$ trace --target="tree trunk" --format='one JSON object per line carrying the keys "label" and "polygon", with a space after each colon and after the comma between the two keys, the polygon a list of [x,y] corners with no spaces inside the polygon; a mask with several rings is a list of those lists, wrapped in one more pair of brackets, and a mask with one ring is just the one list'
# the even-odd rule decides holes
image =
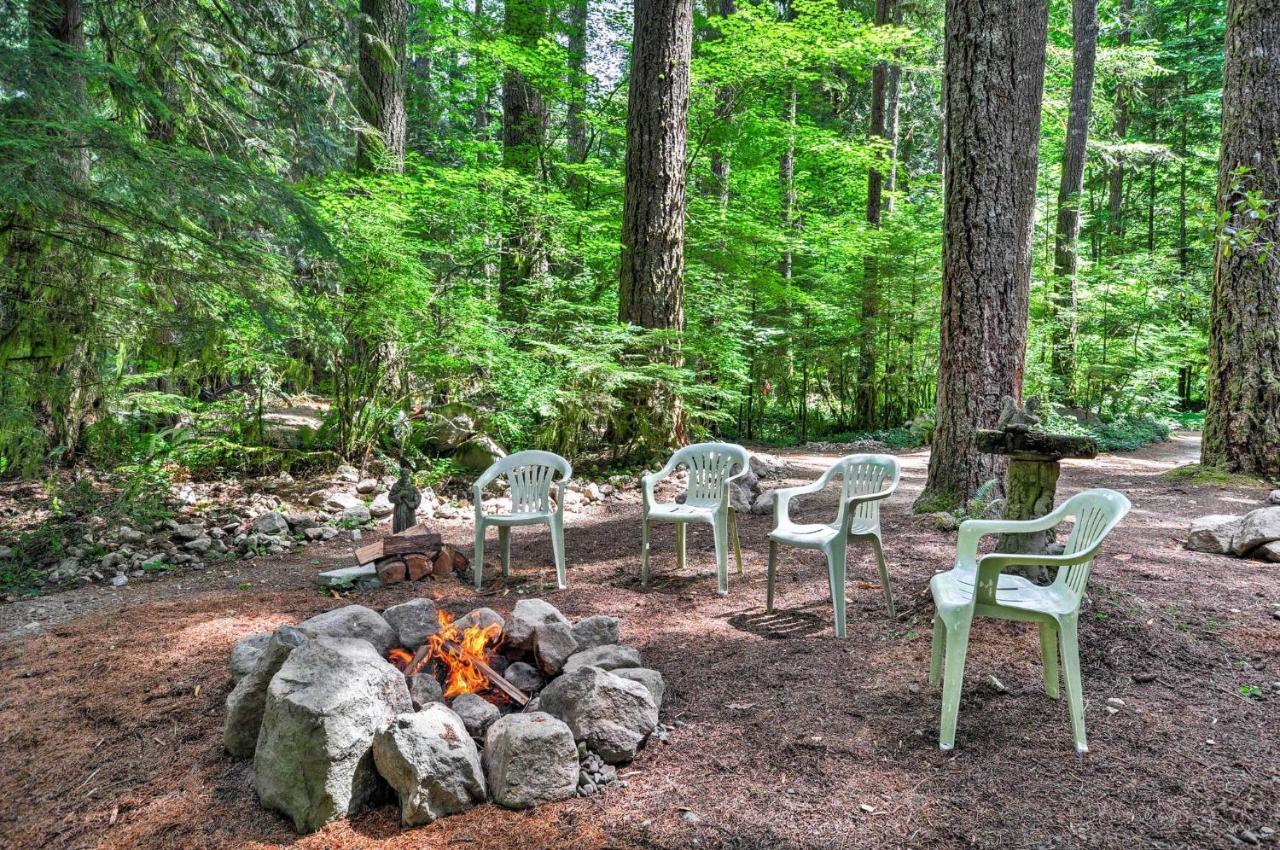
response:
{"label": "tree trunk", "polygon": [[[1125,165],[1122,153],[1111,169],[1109,176],[1108,209],[1108,230],[1117,241],[1123,237],[1123,198],[1125,175]],[[1125,82],[1117,86],[1114,119],[1114,135],[1119,142],[1123,143],[1126,139],[1129,120],[1130,88]],[[1118,37],[1118,42],[1123,48],[1131,45],[1131,35],[1133,0],[1121,0],[1120,9],[1120,21],[1121,27]],[[1117,251],[1118,247],[1111,250]]]}
{"label": "tree trunk", "polygon": [[1002,396],[1020,397],[1024,367],[1040,110],[1043,86],[1047,22],[1047,0],[947,0],[945,41],[946,143],[943,286],[935,430],[926,487],[916,504],[918,510],[946,509],[966,501],[983,480],[1003,473],[1002,464],[985,465],[975,450],[975,431],[996,423]]}
{"label": "tree trunk", "polygon": [[[528,307],[527,283],[532,279],[544,275],[548,269],[548,262],[535,212],[521,197],[524,193],[518,192],[507,210],[511,220],[503,239],[499,275],[499,308],[504,317],[518,325],[527,319]],[[503,77],[503,166],[532,179],[543,177],[543,154],[548,114],[541,92],[515,68],[508,64]],[[505,10],[504,32],[508,39],[531,50],[546,33],[548,10],[545,0],[508,0]]]}
{"label": "tree trunk", "polygon": [[[625,190],[619,296],[619,320],[642,328],[684,331],[683,294],[687,126],[690,91],[690,65],[692,41],[692,0],[635,0],[634,29],[628,104]],[[683,440],[683,415],[677,399],[657,390],[647,398],[652,436],[648,441],[650,450]],[[678,342],[666,353],[671,362],[681,363]]]}
{"label": "tree trunk", "polygon": [[1078,241],[1080,229],[1079,209],[1083,186],[1098,33],[1097,0],[1073,0],[1073,74],[1067,130],[1058,197],[1054,258],[1054,282],[1051,302],[1051,370],[1062,384],[1066,400],[1073,399],[1073,379],[1076,366]]}
{"label": "tree trunk", "polygon": [[[892,214],[895,202],[895,194],[898,184],[899,132],[901,67],[897,62],[888,65],[885,113],[885,137],[890,143],[888,171],[885,185],[888,195],[884,202],[885,211]],[[894,0],[886,0],[887,5],[893,5],[892,18],[895,26],[901,26],[903,21],[903,12],[902,3]]]}
{"label": "tree trunk", "polygon": [[780,221],[782,227],[784,240],[783,249],[778,265],[778,272],[784,283],[789,283],[792,278],[793,266],[792,238],[794,227],[794,210],[796,202],[796,194],[794,178],[795,146],[795,132],[797,113],[797,94],[794,82],[790,82],[784,94],[782,116],[786,126],[786,138],[779,159]]}
{"label": "tree trunk", "polygon": [[568,43],[569,63],[568,88],[571,98],[567,107],[566,120],[566,132],[567,142],[566,159],[569,164],[580,164],[586,161],[588,148],[586,122],[583,117],[586,101],[586,77],[585,72],[588,13],[588,0],[573,0],[569,10],[568,33]]}
{"label": "tree trunk", "polygon": [[[1273,0],[1228,0],[1218,195],[1218,214],[1225,219],[1216,251],[1209,338],[1208,399],[1202,454],[1202,464],[1273,478],[1280,474],[1280,5]],[[1250,192],[1266,210],[1263,216],[1245,194]]]}
{"label": "tree trunk", "polygon": [[[728,135],[729,127],[733,119],[734,91],[730,86],[724,85],[717,88],[715,106],[715,118],[719,135],[713,144],[710,156],[710,167],[714,188],[719,198],[723,210],[727,206],[729,199],[729,184],[730,162],[725,139]],[[735,0],[719,0],[719,11],[722,19],[727,18],[736,12]]]}
{"label": "tree trunk", "polygon": [[[873,246],[864,258],[864,272],[860,306],[859,361],[856,389],[855,420],[861,429],[870,429],[875,426],[876,414],[877,328],[880,305],[880,291],[878,246]],[[883,140],[892,147],[893,142],[888,130],[886,95],[889,73],[889,62],[879,62],[873,68],[871,94],[869,135],[874,140]],[[882,220],[883,195],[885,172],[877,163],[868,173],[866,220],[870,230],[879,230]],[[876,0],[875,25],[884,27],[894,18],[895,0]],[[892,150],[887,161],[892,162]]]}
{"label": "tree trunk", "polygon": [[[475,101],[473,105],[473,126],[476,138],[480,141],[489,141],[489,105],[491,92],[480,67],[481,57],[476,53],[471,57],[476,76],[475,83]],[[483,38],[486,31],[483,0],[474,0],[473,13],[473,40],[478,43]]]}
{"label": "tree trunk", "polygon": [[367,126],[358,136],[356,166],[362,172],[384,168],[398,173],[403,170],[406,135],[405,82],[407,7],[405,0],[360,0],[359,45],[359,93],[357,105],[360,116]]}

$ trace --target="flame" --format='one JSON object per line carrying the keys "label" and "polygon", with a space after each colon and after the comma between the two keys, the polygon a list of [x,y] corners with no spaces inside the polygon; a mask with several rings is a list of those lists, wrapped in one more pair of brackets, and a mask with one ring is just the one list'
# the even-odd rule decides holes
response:
{"label": "flame", "polygon": [[[468,693],[477,693],[487,690],[490,684],[488,678],[476,665],[476,661],[487,663],[502,639],[502,627],[496,623],[486,626],[471,626],[460,630],[452,617],[442,610],[438,612],[439,632],[428,637],[429,650],[419,670],[433,659],[438,659],[445,671],[444,684],[444,697],[449,698]],[[388,659],[396,666],[407,673],[414,656],[403,649],[395,648],[388,652]]]}

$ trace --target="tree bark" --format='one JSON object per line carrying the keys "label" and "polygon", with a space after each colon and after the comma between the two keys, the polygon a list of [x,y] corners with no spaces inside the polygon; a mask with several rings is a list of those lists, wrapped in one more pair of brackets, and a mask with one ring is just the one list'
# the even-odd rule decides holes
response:
{"label": "tree bark", "polygon": [[[854,413],[857,426],[864,429],[874,428],[876,421],[877,330],[880,306],[880,291],[878,246],[873,246],[864,258],[864,271],[860,307],[859,356]],[[889,133],[886,97],[889,79],[889,62],[879,62],[873,67],[869,124],[869,134],[872,139],[886,142],[890,147],[888,160],[891,164],[893,139]],[[870,230],[878,230],[881,226],[886,171],[877,164],[868,171],[866,220]],[[877,26],[887,26],[894,17],[895,0],[877,0],[874,21]],[[896,136],[896,115],[894,131]]]}
{"label": "tree bark", "polygon": [[[619,293],[619,320],[642,328],[684,331],[683,297],[687,127],[690,90],[690,65],[692,41],[692,0],[635,0],[627,126],[626,169]],[[673,443],[683,438],[683,415],[676,400],[655,392],[649,399],[650,413],[659,417],[651,426],[657,431],[650,443]],[[680,363],[678,346],[667,352],[671,362]]]}
{"label": "tree bark", "polygon": [[405,0],[360,0],[359,45],[359,93],[357,105],[360,116],[367,126],[358,136],[356,166],[358,171],[366,172],[384,168],[398,173],[403,170],[406,136],[405,85],[407,6]]}
{"label": "tree bark", "polygon": [[[1123,238],[1123,197],[1125,174],[1125,163],[1121,153],[1111,168],[1108,180],[1108,231],[1117,239]],[[1114,116],[1114,135],[1121,144],[1126,140],[1131,92],[1129,86],[1123,82],[1117,86]],[[1123,48],[1131,45],[1133,0],[1121,0],[1120,9],[1120,31],[1118,35],[1118,42]]]}
{"label": "tree bark", "polygon": [[[472,59],[476,74],[475,85],[475,101],[473,105],[473,127],[477,141],[490,141],[489,124],[489,107],[491,92],[483,76],[480,65],[481,60],[479,54],[473,54]],[[486,30],[485,25],[484,0],[474,0],[473,11],[474,41],[479,42]]]}
{"label": "tree bark", "polygon": [[[1272,478],[1280,474],[1280,5],[1273,0],[1228,0],[1222,109],[1223,117],[1218,186],[1218,211],[1224,219],[1216,250],[1209,337],[1208,398],[1202,455],[1202,464]],[[1257,205],[1249,201],[1245,192],[1256,193]],[[1266,208],[1266,216],[1259,215],[1258,203]]]}
{"label": "tree bark", "polygon": [[567,107],[566,120],[566,135],[567,139],[566,160],[569,164],[580,164],[586,161],[588,148],[586,122],[583,117],[586,101],[586,79],[585,71],[587,36],[588,10],[588,0],[573,0],[569,10],[568,33],[569,73],[567,81],[571,99]]}
{"label": "tree bark", "polygon": [[[728,134],[734,111],[734,92],[731,86],[723,85],[716,89],[715,112],[718,138],[714,140],[710,156],[710,168],[714,186],[723,210],[729,203],[729,189],[730,161],[725,138]],[[719,12],[722,19],[727,18],[736,12],[735,0],[719,0]]]}
{"label": "tree bark", "polygon": [[786,126],[786,136],[779,161],[780,223],[782,227],[784,240],[783,248],[778,265],[778,272],[785,285],[791,281],[793,273],[792,237],[794,228],[794,212],[796,201],[795,178],[795,131],[797,115],[797,94],[794,82],[790,82],[783,94],[782,118]]}
{"label": "tree bark", "polygon": [[1040,110],[1043,85],[1047,22],[1047,0],[947,0],[945,54],[946,149],[942,312],[935,429],[926,487],[916,504],[918,510],[947,509],[967,500],[984,479],[1002,474],[1003,463],[984,464],[975,450],[975,431],[997,421],[1002,396],[1020,397],[1024,367]]}
{"label": "tree bark", "polygon": [[[517,194],[507,208],[511,221],[503,238],[499,274],[499,309],[507,319],[517,324],[524,323],[528,314],[527,282],[548,272],[548,260],[534,209]],[[508,66],[503,79],[503,166],[534,180],[545,177],[542,162],[548,114],[541,92],[514,67]],[[549,12],[545,0],[508,0],[505,10],[504,33],[512,41],[531,50],[546,33]]]}
{"label": "tree bark", "polygon": [[1097,0],[1073,0],[1073,75],[1067,129],[1058,196],[1054,258],[1054,281],[1051,302],[1051,370],[1062,384],[1066,400],[1073,399],[1073,379],[1076,366],[1078,241],[1080,229],[1080,200],[1083,188],[1098,33]]}

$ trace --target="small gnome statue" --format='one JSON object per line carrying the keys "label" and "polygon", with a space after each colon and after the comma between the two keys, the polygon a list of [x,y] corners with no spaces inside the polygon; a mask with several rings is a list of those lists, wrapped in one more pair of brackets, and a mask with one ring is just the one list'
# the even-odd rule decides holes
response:
{"label": "small gnome statue", "polygon": [[416,523],[416,512],[422,500],[421,494],[412,481],[410,468],[407,462],[401,461],[399,478],[389,491],[389,500],[393,506],[393,533],[399,533],[413,527]]}

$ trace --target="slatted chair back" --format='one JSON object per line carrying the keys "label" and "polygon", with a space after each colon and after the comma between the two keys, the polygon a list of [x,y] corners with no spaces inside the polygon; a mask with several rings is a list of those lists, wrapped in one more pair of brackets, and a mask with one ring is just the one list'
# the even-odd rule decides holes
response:
{"label": "slatted chair back", "polygon": [[[842,478],[840,512],[838,522],[842,521],[850,498],[879,492],[897,485],[900,475],[900,468],[897,459],[891,455],[873,454],[857,454],[844,457],[839,462],[840,469],[838,473]],[[851,520],[867,520],[878,524],[880,500],[873,500],[852,505]]]}
{"label": "slatted chair back", "polygon": [[481,488],[500,476],[506,476],[512,514],[544,513],[551,511],[550,490],[558,474],[561,480],[571,475],[571,467],[567,460],[553,453],[532,450],[515,453],[497,461],[484,474],[478,482]]}
{"label": "slatted chair back", "polygon": [[[1073,496],[1064,505],[1068,514],[1075,516],[1075,522],[1064,548],[1063,555],[1070,556],[1086,553],[1095,554],[1109,533],[1130,510],[1131,504],[1123,494],[1104,488],[1085,490]],[[1083,595],[1095,560],[1090,557],[1086,561],[1060,569],[1054,583],[1067,590],[1077,599]]]}
{"label": "slatted chair back", "polygon": [[672,466],[686,465],[689,474],[687,488],[686,504],[697,506],[719,504],[725,483],[737,470],[745,469],[749,462],[748,452],[740,446],[723,443],[699,443],[682,448],[672,456]]}

